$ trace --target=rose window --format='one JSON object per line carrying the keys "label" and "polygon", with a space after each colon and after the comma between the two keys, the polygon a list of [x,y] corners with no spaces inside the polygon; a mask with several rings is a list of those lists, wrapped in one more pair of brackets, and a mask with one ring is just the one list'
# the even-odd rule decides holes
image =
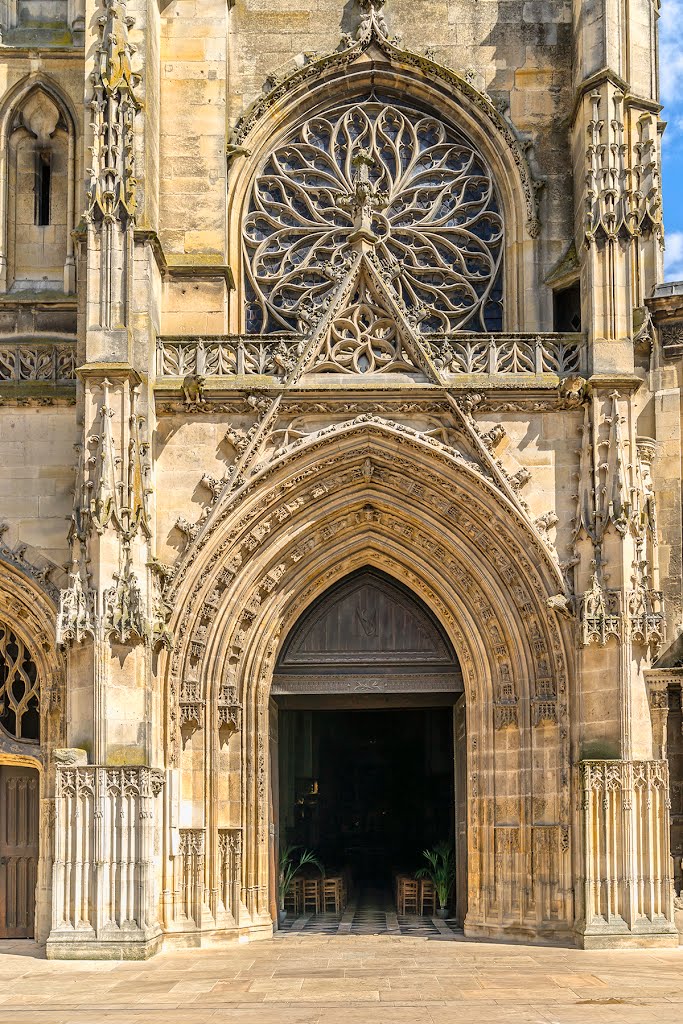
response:
{"label": "rose window", "polygon": [[359,233],[359,205],[362,201],[366,241],[391,276],[393,286],[407,309],[417,312],[420,332],[493,331],[502,329],[502,269],[504,232],[500,205],[489,168],[463,135],[434,116],[376,99],[339,107],[325,116],[315,116],[299,127],[270,156],[254,184],[244,228],[246,291],[246,328],[249,333],[304,332],[311,313],[327,299]]}

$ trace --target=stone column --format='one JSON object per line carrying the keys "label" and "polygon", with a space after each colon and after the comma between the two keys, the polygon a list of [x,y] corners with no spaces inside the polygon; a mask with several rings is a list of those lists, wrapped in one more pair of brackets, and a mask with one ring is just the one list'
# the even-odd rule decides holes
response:
{"label": "stone column", "polygon": [[[162,822],[154,800],[163,782],[158,770],[148,766],[160,762],[152,681],[154,649],[168,641],[160,599],[159,566],[154,557],[154,517],[150,502],[152,468],[149,455],[150,417],[149,375],[159,314],[158,272],[148,232],[137,238],[138,220],[155,218],[158,171],[154,160],[158,69],[158,10],[150,0],[85,0],[85,21],[92,36],[86,42],[86,101],[89,110],[86,149],[87,204],[77,242],[79,279],[80,400],[83,435],[79,446],[70,536],[71,562],[68,587],[61,594],[57,639],[67,650],[68,744],[85,752],[77,767],[57,766],[55,779],[57,852],[50,957],[146,957],[158,947],[160,931],[155,903],[154,831]],[[68,942],[70,928],[77,940]]]}

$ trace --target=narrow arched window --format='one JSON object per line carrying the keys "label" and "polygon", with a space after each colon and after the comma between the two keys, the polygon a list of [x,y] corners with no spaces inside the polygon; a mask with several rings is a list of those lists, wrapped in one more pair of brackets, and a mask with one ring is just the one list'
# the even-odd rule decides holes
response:
{"label": "narrow arched window", "polygon": [[10,292],[35,291],[72,291],[73,255],[70,234],[72,217],[69,127],[65,116],[57,101],[41,87],[36,87],[22,101],[11,117],[5,155],[6,167],[5,218],[4,231],[6,278],[4,289]]}
{"label": "narrow arched window", "polygon": [[40,742],[40,690],[37,667],[28,649],[23,642],[6,623],[0,621],[0,727],[15,738],[37,742]]}

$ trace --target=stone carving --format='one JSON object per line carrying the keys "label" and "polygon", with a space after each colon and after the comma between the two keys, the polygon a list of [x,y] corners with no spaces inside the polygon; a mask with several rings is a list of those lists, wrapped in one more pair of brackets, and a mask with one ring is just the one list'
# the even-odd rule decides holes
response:
{"label": "stone carving", "polygon": [[[584,380],[575,374],[586,369],[586,341],[581,335],[564,336],[555,334],[515,335],[497,333],[484,340],[478,335],[460,331],[458,335],[425,337],[428,352],[438,370],[445,374],[490,374],[521,375],[532,373],[554,373],[566,376],[561,383]],[[302,354],[303,344],[301,336],[286,336],[273,339],[255,336],[236,337],[217,340],[162,338],[157,341],[157,373],[163,377],[183,377],[188,368],[203,366],[214,375],[220,377],[257,374],[282,378],[291,372]],[[193,412],[218,411],[216,405],[207,400],[201,405],[193,406]],[[507,403],[512,411],[534,411],[533,405]],[[571,407],[568,388],[561,388],[561,400],[566,407]],[[540,404],[540,409],[555,408],[558,402]],[[577,396],[576,404],[580,405],[583,399]],[[233,411],[227,405],[224,411]]]}
{"label": "stone carving", "polygon": [[70,766],[82,766],[87,765],[88,761],[87,751],[79,748],[55,748],[52,753],[53,759],[57,765]]}
{"label": "stone carving", "polygon": [[590,95],[592,115],[588,124],[589,142],[586,152],[585,233],[586,244],[600,243],[622,236],[627,238],[652,232],[662,238],[663,234],[656,118],[644,112],[636,123],[637,138],[631,147],[624,125],[624,94],[618,89],[612,91],[595,88]]}
{"label": "stone carving", "polygon": [[[501,272],[503,244],[503,227],[496,192],[488,168],[464,137],[435,118],[413,110],[369,99],[365,102],[344,105],[309,120],[273,152],[255,183],[244,227],[245,269],[247,280],[247,329],[249,333],[300,332],[311,326],[310,316],[332,292],[336,281],[330,271],[344,258],[360,237],[374,246],[380,259],[392,270],[394,288],[407,309],[424,308],[420,331],[495,330],[501,326]],[[429,260],[417,259],[417,253],[429,253]],[[308,324],[300,315],[308,307]]]}
{"label": "stone carving", "polygon": [[[33,580],[50,598],[56,604],[59,597],[59,591],[50,578],[58,567],[51,563],[32,549],[31,558],[36,557],[36,563],[27,557],[28,545],[19,543],[12,547],[5,543],[5,535],[10,528],[8,523],[0,522],[0,559],[12,564]],[[36,564],[40,560],[44,564]]]}
{"label": "stone carving", "polygon": [[111,223],[115,218],[125,226],[134,220],[136,205],[136,184],[134,164],[134,120],[141,105],[134,92],[141,78],[132,71],[131,62],[134,51],[128,37],[128,30],[135,21],[126,14],[126,0],[101,0],[102,15],[99,20],[100,42],[96,52],[94,69],[91,76],[92,96],[90,103],[93,134],[93,144],[91,148],[92,166],[89,171],[88,198],[88,215],[93,221]]}
{"label": "stone carving", "polygon": [[21,638],[12,631],[5,621],[0,621],[0,728],[16,738],[40,742],[41,695],[38,671],[30,652]]}
{"label": "stone carving", "polygon": [[56,640],[59,645],[67,645],[72,642],[81,643],[86,637],[95,635],[97,617],[96,610],[96,594],[83,579],[82,572],[78,563],[75,559],[72,563],[67,587],[61,591],[56,633]]}
{"label": "stone carving", "polygon": [[381,297],[372,291],[369,281],[363,276],[358,281],[348,307],[342,310],[331,323],[323,347],[310,365],[310,372],[366,373],[400,371],[415,372],[415,366],[402,346],[398,327],[395,320],[383,306]]}
{"label": "stone carving", "polygon": [[377,46],[389,62],[396,61],[447,91],[461,96],[478,108],[478,112],[507,148],[519,174],[526,207],[526,228],[530,237],[536,238],[540,231],[538,204],[538,183],[533,181],[523,148],[514,132],[487,95],[473,87],[471,75],[457,73],[425,56],[403,49],[398,34],[389,40],[385,19],[379,14],[383,5],[379,0],[362,0],[361,6],[364,12],[356,38],[346,33],[342,38],[342,48],[312,61],[275,81],[270,91],[255,102],[240,119],[232,136],[231,145],[242,146],[257,124],[277,102],[301,86],[309,86],[321,77],[324,72],[336,69],[345,70],[372,45]]}
{"label": "stone carving", "polygon": [[53,871],[53,928],[49,940],[56,943],[78,931],[84,939],[111,936],[112,930],[124,930],[127,937],[139,939],[158,934],[153,877],[153,834],[154,802],[163,788],[165,777],[163,771],[145,766],[120,768],[78,764],[79,756],[70,763],[57,763],[55,777],[55,832],[62,838],[56,847]]}
{"label": "stone carving", "polygon": [[[575,519],[575,544],[577,552],[583,543],[592,547],[591,574],[587,588],[581,599],[582,643],[586,645],[595,640],[604,645],[610,636],[639,643],[656,652],[664,639],[664,619],[661,594],[656,585],[659,571],[656,538],[656,502],[650,473],[653,445],[647,440],[623,435],[625,419],[621,411],[619,393],[613,392],[606,403],[608,411],[599,422],[595,397],[591,411],[585,407],[581,449],[579,453],[579,486]],[[606,539],[612,530],[619,537],[622,551],[631,553],[631,586],[612,590],[605,586],[609,561],[606,551]]]}
{"label": "stone carving", "polygon": [[185,536],[187,544],[189,544],[197,538],[200,529],[200,525],[191,523],[183,516],[179,516],[176,521],[175,526]]}
{"label": "stone carving", "polygon": [[185,406],[188,411],[194,411],[199,407],[206,403],[205,390],[206,379],[202,374],[194,373],[185,377],[183,381],[183,390]]}
{"label": "stone carving", "polygon": [[[657,922],[659,930],[675,933],[671,904],[672,894],[671,859],[668,854],[669,842],[669,790],[668,761],[584,761],[579,764],[579,781],[583,799],[582,806],[585,841],[583,871],[586,887],[586,928],[599,931],[613,908],[623,908],[622,915],[630,926],[640,921]],[[648,843],[632,843],[633,834],[648,834]],[[611,857],[603,855],[606,847],[613,851]]]}
{"label": "stone carving", "polygon": [[104,592],[103,601],[102,630],[105,636],[110,637],[123,644],[128,644],[132,639],[143,640],[147,637],[146,619],[144,612],[143,599],[138,580],[128,563],[122,573],[114,573],[114,583]]}
{"label": "stone carving", "polygon": [[195,728],[202,728],[204,724],[204,710],[205,702],[201,695],[201,684],[197,681],[183,681],[180,691],[179,702],[179,724],[181,728],[194,722]]}
{"label": "stone carving", "polygon": [[0,381],[40,381],[59,383],[74,383],[76,379],[76,345],[69,343],[47,343],[32,345],[21,344],[13,345],[4,344],[0,345]]}
{"label": "stone carving", "polygon": [[583,645],[587,647],[592,641],[604,646],[611,637],[621,639],[621,604],[619,591],[605,589],[601,584],[597,567],[594,566],[589,588],[582,596],[580,606],[581,638]]}
{"label": "stone carving", "polygon": [[219,897],[224,910],[231,915],[235,924],[239,924],[241,879],[242,837],[242,831],[238,828],[219,828],[218,833],[219,871]]}

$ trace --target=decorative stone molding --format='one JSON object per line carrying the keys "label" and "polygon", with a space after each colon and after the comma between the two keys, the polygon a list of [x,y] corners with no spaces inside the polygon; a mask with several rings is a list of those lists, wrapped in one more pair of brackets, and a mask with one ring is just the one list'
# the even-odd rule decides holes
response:
{"label": "decorative stone molding", "polygon": [[141,78],[132,70],[131,62],[135,49],[129,41],[128,30],[134,23],[134,19],[128,16],[126,0],[99,0],[103,14],[99,17],[100,40],[91,77],[92,93],[90,104],[93,134],[92,164],[88,186],[88,216],[95,222],[111,223],[116,219],[125,225],[134,220],[136,204],[136,184],[134,162],[134,122],[141,105],[134,92]]}
{"label": "decorative stone molding", "polygon": [[0,340],[0,382],[46,382],[58,384],[74,384],[76,380],[76,347],[74,343],[66,342],[49,342],[34,344],[10,344]]}
{"label": "decorative stone molding", "polygon": [[180,874],[178,880],[178,890],[175,894],[178,908],[185,919],[184,923],[197,928],[201,927],[205,909],[204,867],[205,863],[205,829],[180,828],[179,833],[179,848]]}
{"label": "decorative stone molding", "polygon": [[[231,917],[234,925],[240,925],[241,888],[242,834],[241,828],[219,828],[217,832],[219,863],[218,875],[219,879],[218,894],[221,909]],[[218,908],[214,913],[214,917],[218,918]]]}
{"label": "decorative stone molding", "polygon": [[622,237],[626,238],[653,233],[663,239],[661,189],[658,159],[657,118],[651,112],[643,112],[635,123],[635,140],[629,137],[630,126],[625,130],[624,92],[607,81],[601,88],[596,88],[590,93],[591,117],[588,123],[588,146],[586,152],[585,233],[586,246]]}
{"label": "decorative stone molding", "polygon": [[596,570],[591,577],[590,588],[581,596],[579,614],[581,626],[581,642],[585,647],[595,641],[604,647],[610,638],[620,639],[622,634],[621,592],[617,590],[608,590],[601,586]]}
{"label": "decorative stone molding", "polygon": [[669,776],[667,760],[647,761],[582,761],[578,766],[578,782],[582,795],[582,839],[583,919],[579,932],[585,947],[604,943],[606,936],[613,936],[615,941],[639,940],[643,936],[665,945],[678,944],[678,934],[673,924],[672,883],[669,849]]}
{"label": "decorative stone molding", "polygon": [[[111,640],[127,646],[143,641],[153,646],[170,643],[166,624],[170,612],[164,604],[154,558],[142,564],[140,575],[134,568],[136,540],[149,550],[152,528],[149,506],[150,482],[149,444],[145,435],[145,419],[139,412],[139,391],[135,375],[126,370],[122,378],[116,378],[117,367],[107,367],[113,371],[114,383],[103,375],[91,384],[94,434],[86,432],[84,443],[77,445],[76,483],[69,536],[72,561],[68,585],[60,594],[57,635],[59,644],[81,643],[86,637]],[[112,545],[118,569],[94,582],[89,573],[90,554],[95,537]]]}
{"label": "decorative stone molding", "polygon": [[[495,333],[484,339],[479,335],[460,331],[457,335],[425,336],[427,347],[437,369],[447,377],[475,374],[484,378],[488,375],[502,375],[523,378],[529,375],[554,374],[564,378],[586,372],[587,346],[583,335]],[[162,337],[157,341],[157,374],[159,378],[183,378],[189,373],[199,372],[215,378],[256,375],[281,379],[291,372],[302,354],[302,341],[300,335],[280,336],[275,339],[253,335],[237,335],[211,338],[194,337],[190,338]],[[416,373],[416,369],[408,365],[403,372]],[[344,372],[359,372],[352,367]]]}
{"label": "decorative stone molding", "polygon": [[184,681],[181,686],[179,700],[179,727],[190,726],[194,723],[194,727],[200,729],[204,727],[204,710],[205,702],[201,696],[201,684],[197,681]]}
{"label": "decorative stone molding", "polygon": [[47,944],[48,959],[81,956],[98,959],[118,956],[145,957],[159,945],[161,932],[156,915],[153,863],[155,822],[159,820],[159,809],[155,810],[155,801],[164,786],[164,772],[147,767],[115,767],[79,764],[80,752],[55,764],[55,847],[52,884],[53,926]]}
{"label": "decorative stone molding", "polygon": [[[296,127],[267,160],[264,170],[256,177],[243,230],[247,292],[246,329],[250,333],[267,335],[279,331],[305,332],[335,286],[335,275],[329,273],[354,251],[374,250],[378,259],[391,271],[394,290],[415,317],[421,333],[459,330],[492,331],[501,327],[500,279],[504,244],[504,233],[497,190],[481,153],[475,153],[464,136],[435,117],[404,106],[371,99],[343,104]],[[354,336],[354,313],[350,309],[344,318],[349,327],[332,346],[338,354],[348,349]],[[323,364],[343,372],[365,372],[334,359]],[[308,185],[312,167],[318,172],[315,185]],[[300,265],[298,255],[305,237],[305,258]],[[386,319],[380,316],[383,326],[373,330],[387,331]],[[457,209],[459,227],[453,227],[453,216]],[[352,152],[347,152],[349,137],[354,139]],[[365,305],[362,295],[354,305]]]}
{"label": "decorative stone molding", "polygon": [[96,624],[96,592],[84,584],[79,563],[72,562],[68,585],[60,594],[60,605],[57,619],[56,640],[59,645],[66,646],[71,643],[80,643],[88,636],[95,636]]}
{"label": "decorative stone molding", "polygon": [[230,731],[239,731],[241,727],[242,713],[242,706],[239,702],[236,687],[227,685],[229,686],[222,685],[219,691],[217,706],[217,719],[219,728],[225,728]]}
{"label": "decorative stone molding", "polygon": [[20,570],[25,575],[29,577],[49,598],[56,605],[59,599],[59,590],[52,580],[52,576],[61,573],[61,569],[49,561],[35,549],[30,548],[31,557],[28,557],[29,545],[19,542],[12,549],[5,541],[5,535],[11,527],[8,523],[0,522],[0,560],[4,560]]}

